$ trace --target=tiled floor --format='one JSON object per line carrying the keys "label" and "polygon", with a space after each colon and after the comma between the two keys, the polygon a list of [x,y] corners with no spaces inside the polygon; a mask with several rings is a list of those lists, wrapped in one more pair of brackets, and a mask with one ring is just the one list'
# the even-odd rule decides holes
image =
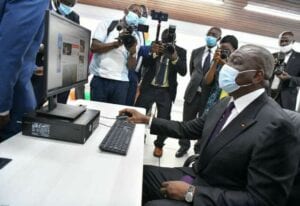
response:
{"label": "tiled floor", "polygon": [[[165,145],[163,149],[163,156],[160,158],[154,157],[153,154],[154,147],[153,143],[156,138],[155,134],[150,136],[149,131],[146,131],[147,136],[144,147],[145,148],[144,153],[144,164],[148,164],[153,165],[165,167],[173,167],[182,166],[187,157],[193,154],[194,154],[193,149],[193,145],[195,141],[192,141],[191,147],[187,154],[185,155],[181,158],[176,158],[175,155],[176,151],[179,149],[178,140],[173,138],[169,138],[165,141]],[[181,121],[182,117],[183,103],[179,101],[176,101],[172,108],[172,111],[171,116],[172,120],[176,120]]]}

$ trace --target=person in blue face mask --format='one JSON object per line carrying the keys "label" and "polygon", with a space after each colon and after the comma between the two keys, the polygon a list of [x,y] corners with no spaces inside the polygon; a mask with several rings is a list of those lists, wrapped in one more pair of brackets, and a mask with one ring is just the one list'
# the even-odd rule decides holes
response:
{"label": "person in blue face mask", "polygon": [[[141,7],[137,4],[131,4],[124,12],[124,17],[119,20],[104,21],[100,22],[92,38],[91,50],[94,54],[89,67],[91,74],[93,74],[93,78],[91,82],[91,100],[119,104],[126,104],[128,89],[130,85],[128,76],[129,70],[135,70],[137,63],[137,53],[140,47],[144,43],[143,36],[136,29],[139,23],[141,15]],[[130,44],[123,44],[124,41],[119,37],[126,32],[128,35],[129,28],[132,30],[130,38],[132,40]]]}
{"label": "person in blue face mask", "polygon": [[[149,54],[150,47],[146,46],[145,45],[145,37],[143,32],[137,32],[137,36],[138,34],[140,41],[141,39],[141,46],[138,52],[137,59],[137,65],[135,69],[134,70],[130,70],[128,71],[129,85],[127,96],[125,104],[129,106],[133,106],[137,97],[137,93],[139,93],[139,90],[138,85],[141,79],[143,65],[142,67],[143,58]],[[145,25],[147,25],[147,21],[148,13],[147,9],[145,5],[137,5],[140,7],[139,9],[134,6],[135,20],[137,15],[138,17],[138,24]],[[132,4],[129,9],[133,9],[133,5]]]}
{"label": "person in blue face mask", "polygon": [[266,88],[273,71],[274,61],[272,54],[264,48],[256,45],[245,45],[233,52],[220,72],[219,81],[220,86],[229,93],[230,97],[222,98],[207,114],[189,121],[181,122],[146,116],[133,109],[128,108],[121,110],[120,114],[125,112],[129,114],[128,122],[148,124],[151,133],[180,139],[188,136],[192,139],[202,139],[201,151],[191,167],[180,167],[174,168],[145,165],[143,171],[143,206],[160,206],[175,205],[179,206],[196,205],[214,206],[212,205],[242,206],[246,205],[285,206],[290,195],[294,184],[293,199],[290,205],[300,205],[297,197],[299,181],[294,181],[299,168],[300,147],[299,138],[296,133],[295,125],[289,116],[272,98],[267,95]]}
{"label": "person in blue face mask", "polygon": [[[185,121],[193,119],[197,116],[201,116],[205,108],[208,97],[210,93],[210,87],[205,85],[203,80],[206,74],[210,67],[215,52],[217,48],[217,43],[221,38],[222,33],[220,28],[216,27],[211,27],[208,31],[205,39],[206,45],[198,48],[192,51],[190,62],[190,74],[191,78],[187,87],[184,95],[184,99],[183,120]],[[186,139],[180,139],[179,142],[180,147],[174,156],[178,157],[182,157],[186,153],[190,147],[190,142],[187,137]]]}

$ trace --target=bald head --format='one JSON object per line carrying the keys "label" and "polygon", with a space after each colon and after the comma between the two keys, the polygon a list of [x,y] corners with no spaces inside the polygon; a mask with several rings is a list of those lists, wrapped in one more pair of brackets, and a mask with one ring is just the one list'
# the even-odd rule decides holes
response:
{"label": "bald head", "polygon": [[264,78],[267,80],[271,78],[274,66],[274,59],[271,53],[266,49],[262,47],[255,45],[249,44],[241,47],[233,53],[230,59],[231,59],[231,63],[236,67],[238,67],[241,71],[250,70],[262,70],[264,73]]}

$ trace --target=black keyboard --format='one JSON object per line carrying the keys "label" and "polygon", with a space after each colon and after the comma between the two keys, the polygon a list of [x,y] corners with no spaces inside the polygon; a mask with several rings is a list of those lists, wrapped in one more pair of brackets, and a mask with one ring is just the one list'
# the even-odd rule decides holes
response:
{"label": "black keyboard", "polygon": [[104,151],[115,153],[122,155],[126,155],[128,150],[131,139],[135,126],[135,124],[127,122],[126,119],[116,119],[116,121],[115,122],[106,135],[99,146],[100,149]]}

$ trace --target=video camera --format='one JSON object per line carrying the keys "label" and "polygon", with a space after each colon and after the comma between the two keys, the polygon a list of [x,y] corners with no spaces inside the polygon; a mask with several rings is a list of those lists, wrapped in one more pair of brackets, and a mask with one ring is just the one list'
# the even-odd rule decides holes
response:
{"label": "video camera", "polygon": [[124,45],[127,50],[133,46],[136,42],[137,41],[135,37],[131,34],[135,31],[142,32],[148,32],[149,28],[147,25],[138,24],[138,26],[137,27],[131,26],[124,26],[120,24],[118,26],[117,24],[117,29],[119,32],[118,41],[124,44]]}
{"label": "video camera", "polygon": [[273,71],[275,75],[279,75],[282,74],[285,69],[286,69],[287,65],[284,61],[285,59],[285,53],[279,52],[277,58],[275,60],[275,64],[274,71]]}

